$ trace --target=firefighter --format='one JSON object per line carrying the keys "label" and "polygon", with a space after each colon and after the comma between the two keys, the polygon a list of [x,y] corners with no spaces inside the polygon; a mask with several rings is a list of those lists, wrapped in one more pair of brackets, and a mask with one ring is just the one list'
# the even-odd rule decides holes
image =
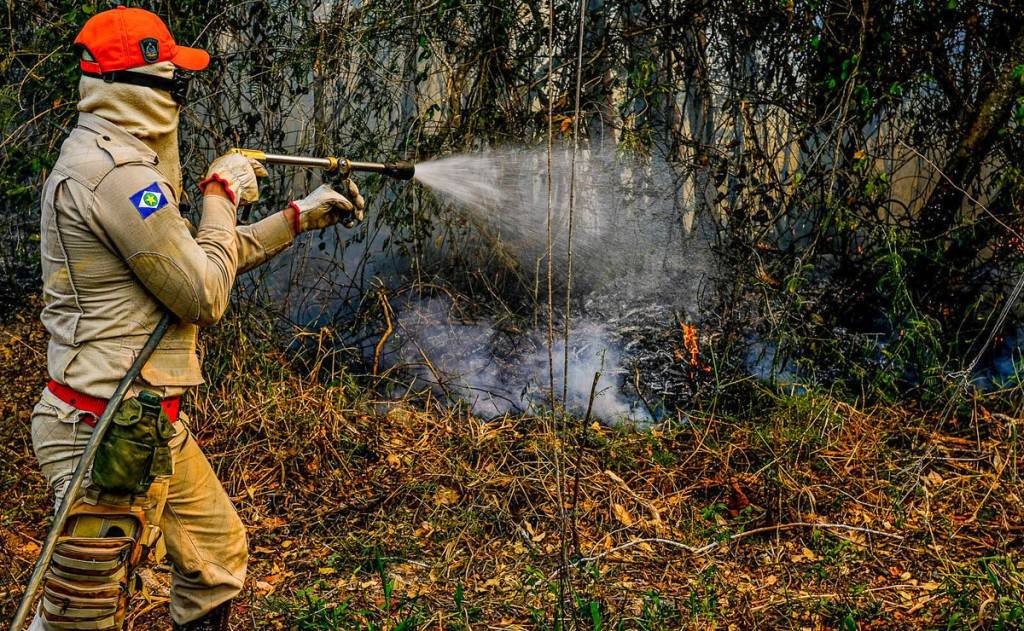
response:
{"label": "firefighter", "polygon": [[202,71],[210,62],[206,51],[177,45],[163,20],[146,10],[121,6],[90,17],[75,40],[81,66],[79,118],[44,186],[41,205],[41,260],[44,302],[41,318],[49,334],[47,361],[50,379],[32,415],[32,443],[40,465],[59,502],[100,413],[166,309],[177,318],[119,408],[57,546],[31,629],[119,629],[123,621],[129,595],[137,586],[134,568],[160,540],[172,567],[170,611],[175,629],[227,629],[232,600],[242,589],[248,560],[245,528],[180,412],[180,396],[203,381],[197,349],[197,329],[217,322],[225,312],[235,277],[285,250],[299,233],[363,217],[364,199],[349,181],[345,196],[324,185],[280,211],[248,226],[235,225],[238,207],[259,200],[258,177],[267,175],[262,164],[233,152],[213,160],[202,183],[201,221],[196,229],[178,212],[183,193],[177,134],[180,108],[187,100],[188,73]]}

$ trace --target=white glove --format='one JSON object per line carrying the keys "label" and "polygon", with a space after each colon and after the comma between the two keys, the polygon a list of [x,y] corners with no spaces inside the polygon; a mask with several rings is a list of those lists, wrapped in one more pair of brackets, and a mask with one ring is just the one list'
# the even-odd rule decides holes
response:
{"label": "white glove", "polygon": [[340,222],[349,229],[364,218],[365,201],[354,182],[350,180],[345,180],[348,198],[326,184],[320,186],[303,199],[294,201],[289,204],[296,212],[296,234],[303,232],[325,228]]}
{"label": "white glove", "polygon": [[223,185],[233,203],[237,206],[255,203],[259,198],[259,189],[256,177],[267,177],[268,173],[265,167],[255,159],[249,158],[239,153],[231,152],[217,158],[210,164],[206,176],[199,184],[200,189],[205,191],[206,185],[215,181]]}

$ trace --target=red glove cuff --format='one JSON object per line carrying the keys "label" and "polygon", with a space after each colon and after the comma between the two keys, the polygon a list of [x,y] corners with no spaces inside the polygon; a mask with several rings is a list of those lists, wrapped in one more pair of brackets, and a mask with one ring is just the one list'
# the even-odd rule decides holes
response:
{"label": "red glove cuff", "polygon": [[205,189],[208,184],[212,182],[217,182],[221,184],[226,192],[231,202],[237,206],[237,199],[228,182],[217,173],[213,173],[198,184],[201,192],[205,193]]}
{"label": "red glove cuff", "polygon": [[294,235],[297,236],[301,233],[301,225],[300,218],[301,210],[295,201],[290,201],[289,206],[295,211],[294,216],[293,222],[293,226]]}

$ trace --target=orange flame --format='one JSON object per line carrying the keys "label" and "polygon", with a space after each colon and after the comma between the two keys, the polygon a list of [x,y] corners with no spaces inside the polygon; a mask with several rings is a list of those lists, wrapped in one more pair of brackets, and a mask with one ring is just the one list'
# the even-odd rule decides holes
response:
{"label": "orange flame", "polygon": [[699,348],[697,330],[695,326],[691,324],[682,324],[684,346],[690,356],[689,361],[690,365],[695,367],[699,366]]}

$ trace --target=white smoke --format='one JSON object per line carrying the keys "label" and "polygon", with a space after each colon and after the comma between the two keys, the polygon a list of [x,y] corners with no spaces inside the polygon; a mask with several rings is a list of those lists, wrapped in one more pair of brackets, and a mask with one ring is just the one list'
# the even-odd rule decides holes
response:
{"label": "white smoke", "polygon": [[[530,331],[509,339],[488,319],[468,324],[451,317],[450,302],[432,299],[413,303],[401,310],[397,349],[401,363],[414,369],[416,377],[441,395],[458,398],[466,402],[477,417],[488,418],[545,407],[550,399],[552,376],[556,400],[562,401],[564,339],[554,339],[550,359],[547,348],[546,333]],[[620,344],[603,325],[588,321],[580,323],[570,331],[569,385],[566,403],[567,410],[581,416],[590,408],[594,418],[612,422],[630,421],[643,427],[654,420],[640,400],[627,398],[619,385],[623,376]]]}
{"label": "white smoke", "polygon": [[[564,292],[569,276],[569,221],[572,208],[572,276],[574,304],[570,335],[566,408],[579,415],[588,409],[595,374],[601,373],[592,404],[592,416],[607,422],[632,421],[642,426],[656,420],[635,388],[627,367],[626,346],[636,346],[654,325],[671,325],[675,313],[690,319],[698,317],[698,290],[707,279],[711,257],[707,241],[702,236],[685,234],[681,220],[686,204],[678,180],[664,162],[641,163],[619,156],[581,151],[574,160],[571,150],[559,147],[551,157],[550,181],[547,151],[503,148],[418,164],[416,178],[440,194],[479,229],[493,247],[502,249],[519,263],[521,273],[533,276],[536,287],[546,287],[549,237],[558,312],[564,311]],[[559,321],[550,354],[554,357],[554,373],[550,370],[546,325],[510,335],[489,318],[467,323],[450,314],[451,303],[435,299],[409,303],[398,309],[400,361],[415,367],[416,376],[444,395],[463,399],[478,416],[491,417],[547,404],[553,375],[555,397],[561,402],[565,345]]]}

